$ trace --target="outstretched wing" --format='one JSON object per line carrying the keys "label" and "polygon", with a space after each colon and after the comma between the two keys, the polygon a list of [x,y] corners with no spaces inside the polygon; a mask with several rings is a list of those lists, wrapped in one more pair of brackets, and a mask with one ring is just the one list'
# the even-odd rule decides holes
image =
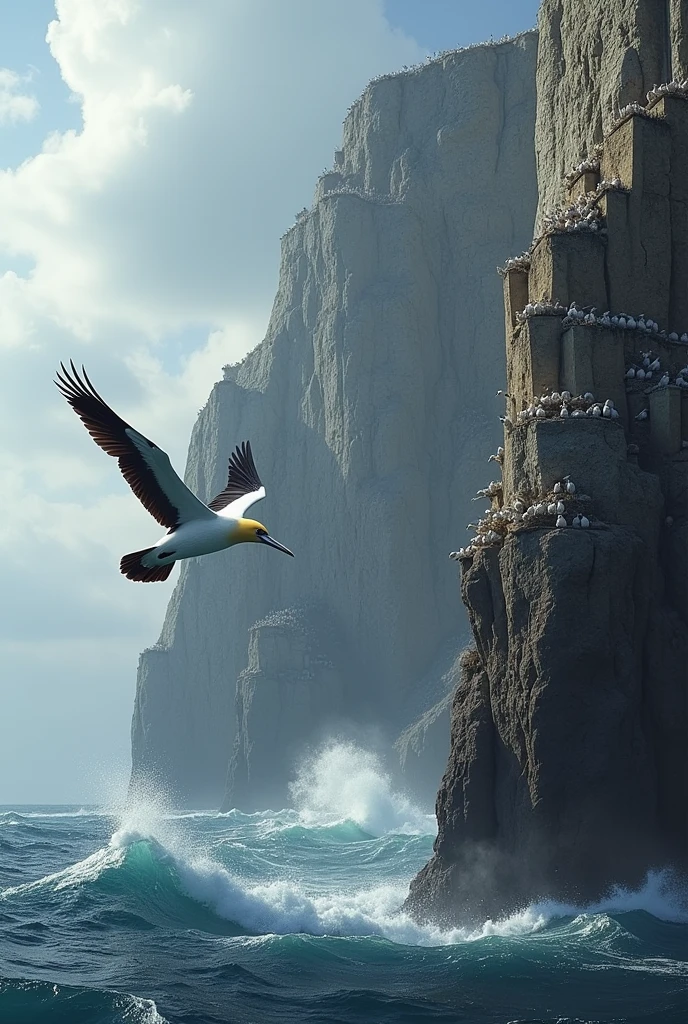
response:
{"label": "outstretched wing", "polygon": [[265,497],[265,491],[257,472],[251,450],[250,442],[246,441],[235,449],[229,460],[228,482],[225,488],[208,503],[208,507],[218,513],[237,518],[241,518],[250,506]]}
{"label": "outstretched wing", "polygon": [[192,493],[175,472],[166,453],[123,420],[108,406],[94,388],[83,367],[81,377],[71,361],[71,375],[61,362],[61,372],[57,373],[56,385],[77,414],[96,443],[109,455],[118,459],[119,469],[134,493],[151,515],[163,526],[171,530],[189,520],[213,517],[213,513]]}

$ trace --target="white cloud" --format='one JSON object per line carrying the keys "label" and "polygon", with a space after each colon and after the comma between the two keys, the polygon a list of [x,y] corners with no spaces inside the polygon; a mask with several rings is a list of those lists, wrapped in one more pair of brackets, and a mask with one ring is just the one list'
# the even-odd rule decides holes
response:
{"label": "white cloud", "polygon": [[32,120],[38,112],[39,106],[37,99],[19,90],[26,82],[30,81],[30,76],[22,77],[12,70],[5,68],[0,68],[0,125],[13,124],[19,122]]}
{"label": "white cloud", "polygon": [[[373,75],[420,59],[417,44],[387,26],[380,0],[203,0],[56,0],[57,18],[47,31],[50,51],[82,111],[82,129],[48,135],[40,150],[15,168],[0,173],[0,265],[15,268],[0,275],[0,493],[0,549],[5,636],[21,637],[27,646],[12,649],[12,662],[41,678],[41,645],[58,634],[63,643],[109,643],[118,635],[133,667],[140,646],[154,641],[171,584],[134,585],[117,574],[118,556],[158,538],[158,528],[120,480],[115,462],[97,449],[51,383],[59,359],[83,360],[96,386],[121,414],[166,448],[178,470],[183,471],[189,430],[223,364],[237,360],[261,338],[277,283],[279,236],[310,197],[318,172],[329,164],[346,108]],[[7,778],[31,767],[20,739],[0,753],[8,759]],[[74,663],[57,644],[50,687],[72,678]],[[0,89],[18,98],[19,79],[0,77]],[[132,678],[121,682],[128,716]],[[111,728],[127,730],[126,715]]]}

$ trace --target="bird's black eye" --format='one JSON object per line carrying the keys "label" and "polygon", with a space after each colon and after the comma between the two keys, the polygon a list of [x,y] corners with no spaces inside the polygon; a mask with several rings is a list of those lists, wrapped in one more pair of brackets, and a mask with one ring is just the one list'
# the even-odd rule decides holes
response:
{"label": "bird's black eye", "polygon": [[261,528],[260,528],[255,531],[257,536],[261,537],[262,536],[266,536],[268,535],[266,530]]}

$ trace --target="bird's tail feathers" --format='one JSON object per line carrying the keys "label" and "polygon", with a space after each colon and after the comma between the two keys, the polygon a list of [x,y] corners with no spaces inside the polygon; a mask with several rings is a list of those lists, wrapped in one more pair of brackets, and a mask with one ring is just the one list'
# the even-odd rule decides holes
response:
{"label": "bird's tail feathers", "polygon": [[151,567],[143,564],[143,557],[155,550],[152,546],[146,549],[123,555],[120,564],[120,571],[130,580],[141,582],[154,582],[167,580],[175,564],[155,565]]}

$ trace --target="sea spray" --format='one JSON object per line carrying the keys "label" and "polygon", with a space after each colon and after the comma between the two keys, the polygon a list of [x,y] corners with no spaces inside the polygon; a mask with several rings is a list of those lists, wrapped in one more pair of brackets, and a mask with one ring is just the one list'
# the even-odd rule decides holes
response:
{"label": "sea spray", "polygon": [[[40,821],[25,814],[0,837],[11,844],[9,886],[0,891],[0,952],[5,980],[0,979],[0,1019],[79,1024],[137,1024],[256,1020],[269,1024],[296,1024],[304,1019],[369,1024],[385,1020],[488,1024],[498,1020],[638,1021],[684,1024],[688,995],[688,928],[669,875],[654,873],[636,893],[619,890],[592,906],[538,902],[502,920],[449,930],[414,922],[399,910],[410,879],[431,854],[432,837],[393,831],[375,838],[349,820],[308,826],[295,810],[248,815],[170,811],[165,801],[146,800],[115,818],[53,810]],[[39,824],[41,842],[28,841]]]}
{"label": "sea spray", "polygon": [[380,836],[393,831],[411,834],[434,834],[436,830],[434,816],[422,812],[404,794],[396,792],[377,755],[352,743],[332,740],[304,760],[298,769],[296,779],[290,785],[290,795],[304,823],[311,825],[331,823],[335,821],[352,821],[370,835]]}

